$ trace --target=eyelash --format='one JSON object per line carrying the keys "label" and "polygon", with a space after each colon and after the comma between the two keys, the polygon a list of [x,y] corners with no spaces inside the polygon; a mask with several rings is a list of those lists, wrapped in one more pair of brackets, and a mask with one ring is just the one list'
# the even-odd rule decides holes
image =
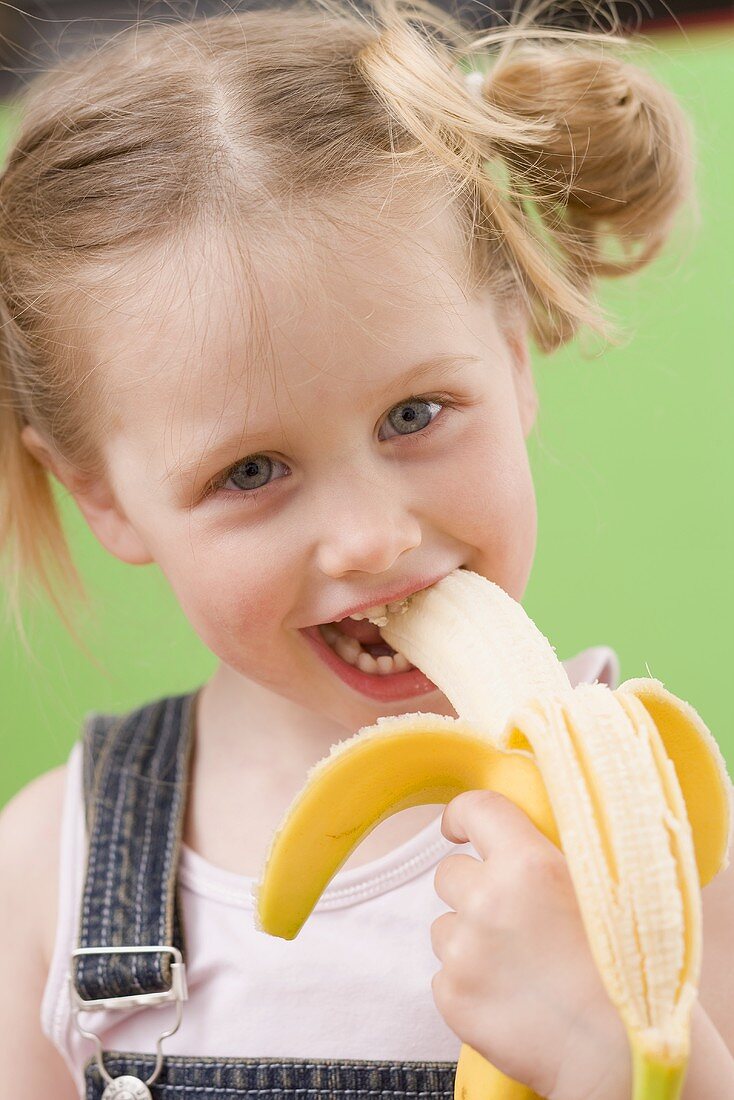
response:
{"label": "eyelash", "polygon": [[[423,440],[432,435],[437,422],[443,419],[442,412],[447,409],[455,409],[459,403],[450,399],[447,395],[441,394],[434,395],[414,395],[397,403],[391,409],[415,401],[437,404],[441,405],[441,410],[437,412],[431,421],[425,428],[401,437],[398,433],[383,442],[389,442],[397,439],[417,437]],[[204,497],[210,497],[222,495],[225,499],[253,501],[262,494],[268,492],[271,483],[256,489],[248,490],[224,490],[224,486],[232,473],[243,463],[245,459],[240,459],[209,484],[205,490]],[[286,480],[287,476],[275,480]]]}

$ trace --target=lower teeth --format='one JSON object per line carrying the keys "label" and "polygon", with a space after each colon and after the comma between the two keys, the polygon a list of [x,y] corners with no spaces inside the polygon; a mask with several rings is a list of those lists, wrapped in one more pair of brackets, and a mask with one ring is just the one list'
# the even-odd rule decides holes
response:
{"label": "lower teeth", "polygon": [[381,675],[388,675],[409,670],[415,667],[399,652],[391,656],[385,655],[376,658],[366,651],[356,639],[343,635],[333,624],[324,624],[319,627],[320,633],[329,646],[346,662],[366,673]]}

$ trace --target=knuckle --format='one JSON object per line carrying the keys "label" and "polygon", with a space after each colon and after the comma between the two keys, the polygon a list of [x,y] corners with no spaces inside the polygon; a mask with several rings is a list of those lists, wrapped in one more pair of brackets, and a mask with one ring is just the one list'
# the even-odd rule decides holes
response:
{"label": "knuckle", "polygon": [[464,941],[461,935],[454,935],[449,939],[445,945],[443,961],[453,974],[461,970],[466,960],[466,950]]}
{"label": "knuckle", "polygon": [[549,873],[552,862],[546,849],[532,843],[525,843],[517,848],[513,854],[512,860],[508,861],[506,869],[508,874],[516,879],[528,880],[531,876],[535,877]]}
{"label": "knuckle", "polygon": [[457,983],[451,972],[443,968],[433,975],[431,982],[432,993],[435,1001],[441,1008],[442,1012],[455,1009],[459,996]]}
{"label": "knuckle", "polygon": [[486,788],[482,788],[466,792],[464,793],[467,800],[472,806],[481,807],[487,810],[491,810],[494,806],[499,806],[508,801],[505,796],[494,790]]}
{"label": "knuckle", "polygon": [[441,860],[438,864],[434,873],[434,881],[433,879],[434,890],[440,895],[444,882],[446,873],[446,865],[452,857],[448,856]]}
{"label": "knuckle", "polygon": [[431,926],[431,940],[434,952],[450,975],[457,977],[467,973],[476,965],[476,954],[471,945],[471,934],[455,913],[446,913],[436,919]]}
{"label": "knuckle", "polygon": [[450,998],[447,976],[443,970],[439,970],[432,976],[431,983],[431,991],[435,1002],[439,1007],[444,1006],[449,1002]]}
{"label": "knuckle", "polygon": [[557,852],[549,850],[544,846],[532,846],[525,855],[525,865],[527,876],[536,882],[540,881],[552,884],[560,884],[566,877],[566,866],[564,861]]}
{"label": "knuckle", "polygon": [[485,923],[501,900],[503,895],[506,891],[504,874],[493,864],[485,863],[473,877],[470,886],[465,893],[462,906],[462,914],[471,922]]}
{"label": "knuckle", "polygon": [[463,915],[471,924],[483,926],[490,922],[497,903],[497,891],[488,877],[481,885],[467,894],[463,911]]}
{"label": "knuckle", "polygon": [[562,855],[554,850],[550,851],[543,846],[531,845],[525,847],[515,860],[504,869],[503,887],[508,896],[513,894],[517,899],[525,898],[530,894],[534,899],[540,894],[550,895],[568,891],[570,878],[566,862]]}
{"label": "knuckle", "polygon": [[439,958],[441,953],[445,953],[445,946],[448,941],[449,926],[450,921],[446,919],[454,915],[450,913],[444,913],[434,920],[430,927],[430,938],[433,951]]}
{"label": "knuckle", "polygon": [[467,1015],[467,998],[462,992],[460,985],[451,974],[444,970],[440,970],[434,974],[431,980],[431,988],[433,999],[436,1005],[448,1026],[457,1032],[465,1030],[465,1022]]}
{"label": "knuckle", "polygon": [[452,885],[455,881],[460,869],[466,865],[467,856],[462,853],[456,853],[445,856],[439,863],[434,873],[434,891],[446,901],[445,894],[452,889]]}

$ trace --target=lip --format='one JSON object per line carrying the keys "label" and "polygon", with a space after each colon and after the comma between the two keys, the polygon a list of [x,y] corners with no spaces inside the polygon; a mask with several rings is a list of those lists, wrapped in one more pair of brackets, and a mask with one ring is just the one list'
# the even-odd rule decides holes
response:
{"label": "lip", "polygon": [[320,625],[338,621],[358,612],[364,611],[369,608],[397,602],[408,596],[431,586],[444,578],[448,574],[444,572],[431,578],[412,583],[385,595],[377,595],[368,600],[352,606],[343,611],[337,613],[337,617],[300,629],[305,630],[315,629]]}
{"label": "lip", "polygon": [[392,702],[416,696],[434,693],[440,690],[417,668],[402,672],[385,675],[366,673],[344,661],[328,644],[322,637],[318,625],[299,629],[323,662],[347,685],[361,694],[381,702]]}

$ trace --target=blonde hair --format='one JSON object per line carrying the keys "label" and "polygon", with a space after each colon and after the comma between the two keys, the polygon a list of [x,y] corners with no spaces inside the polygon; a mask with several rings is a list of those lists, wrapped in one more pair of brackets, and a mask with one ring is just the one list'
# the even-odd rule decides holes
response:
{"label": "blonde hair", "polygon": [[[473,31],[429,0],[375,0],[369,15],[339,0],[297,0],[289,5],[184,21],[136,26],[88,52],[68,57],[34,80],[19,99],[22,120],[0,178],[0,548],[5,552],[6,604],[20,630],[22,586],[48,594],[71,630],[66,604],[84,591],[66,542],[50,475],[20,440],[23,426],[30,423],[83,478],[104,471],[98,442],[112,419],[111,403],[84,341],[71,338],[82,329],[81,296],[114,272],[116,262],[185,235],[207,221],[257,233],[263,193],[286,209],[301,201],[373,194],[376,181],[391,174],[442,189],[454,204],[473,286],[492,289],[502,320],[521,316],[538,348],[550,353],[586,326],[610,340],[618,338],[593,294],[597,278],[634,272],[655,257],[668,236],[676,210],[693,195],[692,127],[674,95],[639,66],[618,55],[632,47],[622,34],[544,26],[540,2],[507,25]],[[484,72],[477,97],[462,79],[467,66]]]}

